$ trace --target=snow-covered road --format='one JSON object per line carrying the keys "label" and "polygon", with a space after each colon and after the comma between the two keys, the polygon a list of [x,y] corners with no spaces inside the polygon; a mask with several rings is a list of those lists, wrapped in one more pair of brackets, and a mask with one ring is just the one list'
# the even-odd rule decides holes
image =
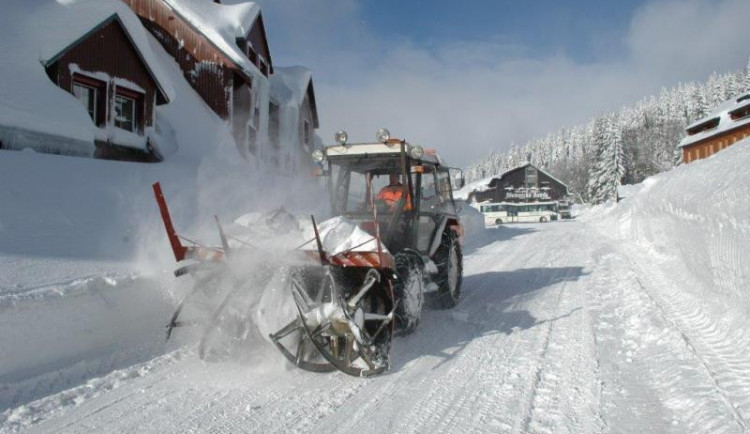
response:
{"label": "snow-covered road", "polygon": [[488,230],[480,243],[467,247],[463,299],[453,311],[426,311],[421,326],[413,335],[397,339],[392,350],[392,371],[374,379],[358,379],[339,374],[317,374],[291,369],[271,347],[257,350],[251,362],[204,363],[189,346],[91,380],[82,385],[0,412],[0,432],[154,432],[163,433],[314,432],[371,433],[394,432],[537,432],[541,433],[640,432],[668,433],[705,432],[741,433],[750,430],[750,355],[725,343],[734,341],[719,333],[698,305],[680,293],[680,276],[669,275],[668,259],[638,251],[634,245],[615,241],[585,220],[544,224],[507,226]]}

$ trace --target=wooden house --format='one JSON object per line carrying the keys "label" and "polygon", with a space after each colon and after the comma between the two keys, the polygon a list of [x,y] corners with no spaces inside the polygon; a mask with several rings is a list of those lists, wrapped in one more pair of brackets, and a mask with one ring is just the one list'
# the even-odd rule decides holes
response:
{"label": "wooden house", "polygon": [[498,177],[492,179],[484,191],[475,191],[469,195],[470,200],[477,202],[533,202],[560,201],[565,199],[570,193],[567,185],[545,171],[534,166],[530,162],[510,170]]}
{"label": "wooden house", "polygon": [[170,98],[162,85],[119,15],[115,13],[70,43],[43,63],[47,74],[54,83],[77,99],[84,107],[96,127],[94,131],[96,150],[94,156],[100,158],[148,161],[157,161],[161,159],[158,150],[158,145],[148,133],[155,123],[155,105],[166,104]]}
{"label": "wooden house", "polygon": [[251,2],[234,2],[223,5],[221,1],[199,0],[123,0],[140,18],[143,24],[178,63],[186,79],[212,110],[220,117],[230,122],[233,134],[242,154],[261,155],[263,144],[267,143],[269,85],[268,78],[274,71],[262,16],[259,6]]}
{"label": "wooden house", "polygon": [[750,94],[745,94],[738,98],[727,101],[719,106],[712,114],[688,126],[686,130],[687,135],[680,143],[678,147],[682,150],[682,159],[686,163],[705,158],[732,145],[738,141],[750,136]]}

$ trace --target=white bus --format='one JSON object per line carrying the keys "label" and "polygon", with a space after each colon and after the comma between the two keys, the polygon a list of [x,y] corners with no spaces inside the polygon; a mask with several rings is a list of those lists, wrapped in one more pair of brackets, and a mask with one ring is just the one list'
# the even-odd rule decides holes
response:
{"label": "white bus", "polygon": [[498,203],[486,202],[478,204],[479,210],[483,213],[486,225],[497,225],[505,223],[526,222],[540,222],[542,223],[559,219],[558,205],[556,201],[547,201],[543,202],[534,202],[520,203],[502,202]]}

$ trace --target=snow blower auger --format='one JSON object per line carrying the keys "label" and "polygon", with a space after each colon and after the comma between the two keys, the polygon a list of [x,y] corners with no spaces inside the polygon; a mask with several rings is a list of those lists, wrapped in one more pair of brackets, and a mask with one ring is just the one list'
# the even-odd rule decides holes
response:
{"label": "snow blower auger", "polygon": [[[328,372],[336,369],[349,375],[367,377],[382,373],[389,368],[389,351],[392,338],[395,312],[393,288],[396,279],[394,259],[382,246],[377,237],[365,236],[364,241],[345,251],[332,255],[325,252],[317,224],[312,220],[320,266],[295,267],[290,273],[288,283],[297,311],[297,318],[269,337],[287,359],[300,368],[315,372]],[[365,234],[355,227],[348,235],[350,239]],[[361,251],[361,247],[375,244],[379,246],[377,251]]]}

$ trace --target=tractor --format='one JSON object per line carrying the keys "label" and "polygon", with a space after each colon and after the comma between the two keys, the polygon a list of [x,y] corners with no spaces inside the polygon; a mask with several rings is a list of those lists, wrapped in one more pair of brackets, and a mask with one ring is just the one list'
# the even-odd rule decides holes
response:
{"label": "tractor", "polygon": [[[315,173],[323,178],[329,192],[332,218],[319,223],[311,216],[312,235],[294,254],[307,259],[287,265],[285,281],[296,311],[295,318],[267,337],[293,365],[314,372],[341,371],[349,375],[365,377],[377,375],[388,369],[390,348],[393,336],[411,333],[417,328],[425,302],[441,310],[457,305],[461,292],[463,231],[452,192],[465,184],[461,170],[445,166],[435,151],[392,138],[387,130],[379,129],[375,143],[349,143],[346,132],[340,131],[335,134],[336,145],[312,152],[312,158],[318,165]],[[198,258],[199,268],[177,270],[182,274],[198,273],[205,263],[220,263],[235,255],[229,238],[219,224],[222,248],[192,248],[208,260]],[[165,202],[159,189],[157,196],[176,258],[178,252],[190,253],[189,248],[183,247],[172,225]],[[231,294],[224,298],[211,318],[214,324],[232,302]],[[184,299],[167,325],[168,334],[183,323],[178,319]],[[213,332],[209,323],[203,340]]]}

